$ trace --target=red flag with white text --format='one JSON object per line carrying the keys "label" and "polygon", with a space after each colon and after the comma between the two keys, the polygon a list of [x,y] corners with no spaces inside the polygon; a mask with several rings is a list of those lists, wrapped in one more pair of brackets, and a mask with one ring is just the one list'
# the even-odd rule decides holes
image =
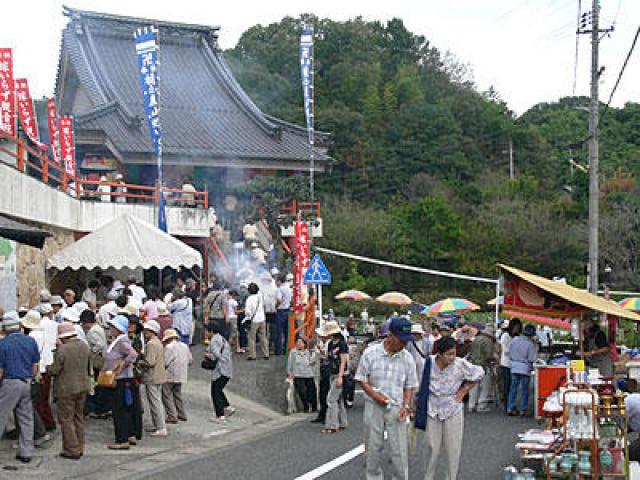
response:
{"label": "red flag with white text", "polygon": [[49,133],[50,143],[52,151],[53,159],[59,166],[61,162],[59,122],[54,98],[49,98],[47,104],[48,132]]}
{"label": "red flag with white text", "polygon": [[12,50],[9,48],[0,48],[0,130],[11,136],[16,136],[16,121],[15,88],[13,76],[13,69]]}
{"label": "red flag with white text", "polygon": [[28,82],[26,78],[15,79],[15,93],[17,101],[18,116],[24,131],[32,142],[33,142],[44,151],[49,147],[39,141],[39,135],[36,117],[34,111],[33,102],[29,92]]}
{"label": "red flag with white text", "polygon": [[293,308],[295,313],[301,313],[304,307],[303,297],[304,279],[305,272],[309,267],[310,262],[309,245],[309,224],[304,222],[297,221],[294,228],[295,236],[295,253],[294,274],[293,297]]}
{"label": "red flag with white text", "polygon": [[60,146],[61,158],[64,164],[65,171],[70,177],[75,177],[76,173],[75,148],[74,142],[73,119],[71,116],[59,116],[59,124]]}

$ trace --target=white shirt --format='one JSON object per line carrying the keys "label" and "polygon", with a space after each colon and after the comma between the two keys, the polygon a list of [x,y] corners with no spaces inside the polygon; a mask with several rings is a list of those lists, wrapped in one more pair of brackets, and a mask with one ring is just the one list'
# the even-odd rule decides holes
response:
{"label": "white shirt", "polygon": [[110,196],[111,191],[111,187],[108,185],[99,185],[96,192],[105,193],[108,195],[100,195],[100,198],[99,196],[101,202],[111,202],[111,194]]}
{"label": "white shirt", "polygon": [[228,301],[227,314],[227,318],[231,320],[236,319],[237,319],[237,315],[234,308],[238,307],[238,302],[233,298],[229,298]]}
{"label": "white shirt", "polygon": [[58,324],[49,318],[43,316],[41,319],[40,325],[44,334],[44,348],[41,354],[41,359],[40,364],[42,368],[43,363],[45,367],[53,363],[53,351],[56,347],[57,337],[57,332]]}
{"label": "white shirt", "polygon": [[245,305],[245,319],[254,323],[264,323],[266,319],[263,305],[264,303],[261,295],[259,294],[250,295],[247,299]]}
{"label": "white shirt", "polygon": [[288,283],[283,283],[277,290],[276,298],[279,303],[276,308],[279,310],[285,310],[290,309],[291,305],[292,296],[292,292],[290,287]]}
{"label": "white shirt", "polygon": [[143,287],[141,287],[135,284],[131,284],[130,286],[129,284],[129,289],[131,292],[133,297],[137,300],[140,305],[142,305],[145,298],[147,298],[147,295]]}
{"label": "white shirt", "polygon": [[35,340],[37,345],[38,351],[40,353],[41,359],[39,363],[39,369],[40,373],[46,373],[46,367],[43,360],[45,344],[45,335],[43,330],[39,329],[35,329],[30,331],[29,336]]}
{"label": "white shirt", "polygon": [[500,338],[501,351],[500,366],[511,368],[510,349],[510,345],[512,341],[511,335],[508,332],[504,332]]}

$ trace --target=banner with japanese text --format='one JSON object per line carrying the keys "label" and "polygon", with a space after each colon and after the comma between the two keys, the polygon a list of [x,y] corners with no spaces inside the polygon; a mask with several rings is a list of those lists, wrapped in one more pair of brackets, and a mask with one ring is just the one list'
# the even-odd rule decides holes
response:
{"label": "banner with japanese text", "polygon": [[[159,185],[162,192],[162,137],[159,116],[159,98],[158,53],[159,48],[158,37],[158,29],[152,26],[137,29],[134,35],[141,89],[144,100],[145,112],[152,142],[157,159],[157,176]],[[164,194],[160,193],[159,198],[158,226],[162,231],[167,231]]]}
{"label": "banner with japanese text", "polygon": [[45,150],[49,147],[39,141],[39,135],[37,121],[34,111],[33,102],[29,90],[27,78],[20,78],[15,80],[15,92],[17,103],[18,117],[24,131],[30,140],[36,144],[40,149]]}
{"label": "banner with japanese text", "polygon": [[15,88],[13,76],[13,67],[12,50],[9,48],[0,48],[0,130],[12,136],[16,136],[16,123],[15,100]]}
{"label": "banner with japanese text", "polygon": [[47,104],[48,132],[49,134],[51,150],[54,162],[59,165],[61,164],[59,126],[59,121],[54,98],[49,98]]}
{"label": "banner with japanese text", "polygon": [[313,132],[314,128],[314,101],[313,62],[313,32],[312,27],[305,25],[304,29],[300,38],[300,63],[305,115],[308,133],[308,138],[310,146],[314,144]]}
{"label": "banner with japanese text", "polygon": [[304,277],[310,263],[309,234],[309,224],[304,222],[296,221],[294,229],[295,239],[295,253],[293,295],[293,309],[295,313],[299,313],[303,311],[304,305],[303,291],[304,285]]}
{"label": "banner with japanese text", "polygon": [[72,116],[59,116],[59,123],[60,147],[61,158],[64,164],[65,171],[70,177],[75,177],[76,173],[75,147],[74,143],[73,120]]}

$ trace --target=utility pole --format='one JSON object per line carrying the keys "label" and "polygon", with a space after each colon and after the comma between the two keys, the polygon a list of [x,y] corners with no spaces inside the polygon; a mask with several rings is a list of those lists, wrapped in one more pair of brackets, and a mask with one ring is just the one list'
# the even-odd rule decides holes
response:
{"label": "utility pole", "polygon": [[510,180],[514,180],[514,169],[513,148],[513,142],[511,138],[509,141],[509,166]]}
{"label": "utility pole", "polygon": [[591,47],[591,83],[589,117],[589,139],[588,146],[589,168],[589,210],[588,227],[589,233],[588,237],[589,283],[589,291],[595,295],[598,291],[599,227],[599,175],[598,171],[599,157],[598,129],[599,115],[599,37],[599,0],[593,0],[592,5]]}

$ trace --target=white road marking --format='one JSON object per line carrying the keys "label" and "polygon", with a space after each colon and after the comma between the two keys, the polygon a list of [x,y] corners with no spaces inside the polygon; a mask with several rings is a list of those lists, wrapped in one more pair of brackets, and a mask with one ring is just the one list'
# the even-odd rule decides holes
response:
{"label": "white road marking", "polygon": [[364,444],[362,444],[346,453],[318,467],[313,470],[298,477],[293,480],[313,480],[318,478],[348,462],[357,457],[365,452]]}

